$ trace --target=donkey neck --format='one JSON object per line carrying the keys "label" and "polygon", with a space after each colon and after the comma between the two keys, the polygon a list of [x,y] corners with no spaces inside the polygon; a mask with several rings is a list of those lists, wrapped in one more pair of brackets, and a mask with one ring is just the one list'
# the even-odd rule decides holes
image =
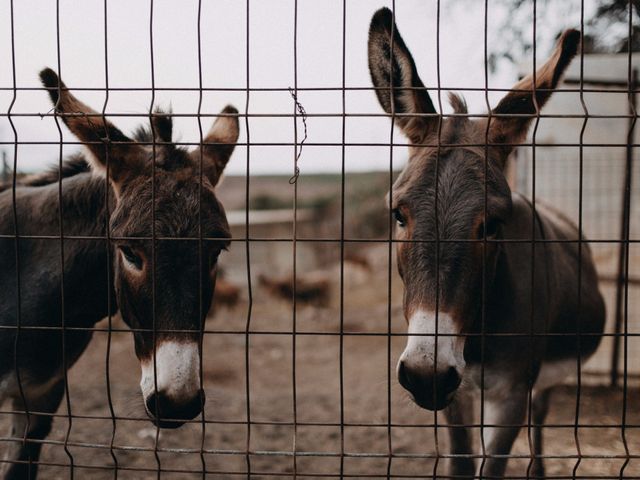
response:
{"label": "donkey neck", "polygon": [[[28,236],[101,237],[105,235],[109,209],[106,206],[107,198],[105,180],[88,173],[81,173],[49,184],[38,186],[18,185],[16,192],[16,201],[18,217],[18,236]],[[9,224],[14,235],[12,211],[11,189],[2,192],[0,203],[5,218],[0,220],[0,228],[6,229]],[[109,189],[109,203],[113,204],[114,193]]]}
{"label": "donkey neck", "polygon": [[[52,184],[34,187],[30,186],[19,186],[16,191],[17,225],[21,287],[24,323],[41,325],[45,323],[58,324],[61,320],[61,285],[64,285],[64,312],[66,324],[84,327],[92,325],[109,314],[109,295],[111,291],[111,305],[115,305],[112,282],[107,281],[113,277],[108,255],[110,248],[105,237],[108,219],[107,196],[113,199],[113,192],[107,192],[105,179],[93,176],[89,173],[81,173]],[[0,233],[12,235],[16,233],[12,212],[12,191],[5,191],[0,196]],[[16,277],[14,243],[5,238],[7,246],[2,253],[0,261],[5,267],[0,276],[7,285],[14,285]],[[14,303],[15,293],[5,292],[2,296],[6,305]]]}

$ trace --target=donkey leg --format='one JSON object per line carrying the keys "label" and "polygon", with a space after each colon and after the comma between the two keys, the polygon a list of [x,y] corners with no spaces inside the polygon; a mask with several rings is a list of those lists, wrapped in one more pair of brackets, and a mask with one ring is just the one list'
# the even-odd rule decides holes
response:
{"label": "donkey leg", "polygon": [[[27,398],[29,413],[29,417],[24,413],[12,413],[11,437],[15,439],[10,446],[4,457],[5,463],[5,480],[36,479],[39,457],[42,445],[41,440],[45,439],[50,432],[53,418],[50,414],[55,413],[63,397],[64,391],[64,382],[60,381],[38,398]],[[12,403],[12,407],[15,412],[24,411],[24,404],[21,398],[15,398]]]}
{"label": "donkey leg", "polygon": [[485,398],[484,417],[484,422],[492,426],[485,427],[483,433],[486,457],[480,466],[478,478],[503,478],[506,468],[509,454],[523,422],[527,407],[527,392],[523,389],[514,388],[509,393],[509,397],[503,397],[495,399]]}
{"label": "donkey leg", "polygon": [[473,479],[475,472],[475,460],[469,456],[473,453],[473,443],[470,429],[465,425],[470,425],[473,420],[473,397],[459,392],[451,403],[444,411],[447,420],[450,442],[450,448],[451,454],[460,456],[450,459],[448,473],[450,478],[466,478]]}
{"label": "donkey leg", "polygon": [[533,440],[533,452],[535,456],[531,464],[531,468],[529,474],[532,478],[536,478],[543,479],[545,475],[544,472],[544,465],[542,457],[543,451],[543,444],[542,431],[545,419],[548,412],[549,406],[550,389],[546,389],[535,393],[532,400]]}

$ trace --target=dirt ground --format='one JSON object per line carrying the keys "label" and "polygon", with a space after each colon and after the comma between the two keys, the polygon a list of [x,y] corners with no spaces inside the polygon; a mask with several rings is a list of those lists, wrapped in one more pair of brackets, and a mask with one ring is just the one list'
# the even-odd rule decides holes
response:
{"label": "dirt ground", "polygon": [[[64,402],[42,453],[41,479],[70,478],[70,469],[52,464],[74,465],[74,479],[202,478],[203,467],[207,478],[247,478],[248,468],[252,478],[284,478],[296,474],[303,478],[337,478],[342,475],[368,478],[420,478],[444,476],[446,460],[433,458],[447,452],[447,431],[441,424],[443,419],[412,404],[395,379],[394,368],[405,339],[385,336],[386,331],[403,332],[405,327],[397,306],[388,313],[386,275],[382,273],[355,280],[346,275],[342,351],[340,345],[341,316],[337,294],[328,308],[298,307],[295,323],[296,337],[291,334],[294,325],[291,304],[271,298],[254,283],[249,336],[245,335],[249,304],[246,299],[234,309],[220,309],[209,319],[204,344],[204,376],[207,399],[204,429],[200,419],[179,429],[159,432],[146,420],[138,389],[139,369],[130,332],[112,332],[110,353],[107,360],[107,332],[96,333],[88,350],[70,372],[71,423]],[[640,455],[640,390],[627,390],[626,430],[621,429],[623,390],[583,386],[579,403],[579,428],[575,430],[576,387],[565,386],[555,389],[545,435],[545,454],[554,457],[546,461],[548,478],[606,478],[619,478],[625,455],[625,438],[630,455]],[[529,449],[525,428],[517,441],[509,467],[509,478],[526,477]],[[625,466],[624,478],[640,478],[640,459],[633,459]],[[115,423],[108,408],[106,373],[108,363]],[[391,305],[400,305],[400,287],[394,279]],[[480,445],[480,428],[474,428],[475,444]],[[244,361],[248,341],[248,371]]]}

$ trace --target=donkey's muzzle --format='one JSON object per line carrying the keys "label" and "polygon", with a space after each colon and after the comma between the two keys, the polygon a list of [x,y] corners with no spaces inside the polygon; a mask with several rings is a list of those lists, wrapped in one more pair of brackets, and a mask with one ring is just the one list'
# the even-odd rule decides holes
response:
{"label": "donkey's muzzle", "polygon": [[183,425],[186,421],[191,420],[198,416],[201,412],[205,401],[205,395],[203,390],[199,390],[197,394],[192,398],[186,401],[177,401],[166,395],[159,392],[151,394],[147,399],[145,403],[147,412],[153,423],[160,428],[177,428]]}
{"label": "donkey's muzzle", "polygon": [[445,408],[451,401],[454,393],[461,383],[461,377],[455,367],[451,367],[445,368],[436,372],[428,372],[426,368],[422,369],[417,368],[413,368],[401,360],[398,365],[397,372],[399,382],[404,388],[410,392],[416,404],[421,407],[430,410],[439,410]]}

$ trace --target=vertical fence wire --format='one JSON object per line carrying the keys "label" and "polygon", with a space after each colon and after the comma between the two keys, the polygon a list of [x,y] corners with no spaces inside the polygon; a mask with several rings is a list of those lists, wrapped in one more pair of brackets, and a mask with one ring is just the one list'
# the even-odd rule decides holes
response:
{"label": "vertical fence wire", "polygon": [[[203,173],[204,141],[201,112],[203,99],[202,49],[201,32],[202,21],[201,17],[202,9],[202,0],[198,0],[197,17],[197,50],[198,72],[198,98],[197,117],[199,141],[198,156],[198,259],[199,266],[198,271],[198,279],[199,293],[198,297],[199,305],[198,311],[199,327],[198,348],[199,360],[198,371],[200,392],[204,392],[204,355],[205,319],[205,314],[203,306],[203,296],[204,292],[203,285],[203,235],[202,228],[203,220],[202,211],[203,181],[204,177]],[[200,418],[201,436],[199,457],[202,469],[202,479],[206,479],[206,462],[204,454],[206,438],[206,420],[204,400],[204,393],[199,393],[201,414]]]}
{"label": "vertical fence wire", "polygon": [[249,120],[250,94],[251,90],[250,85],[250,0],[246,0],[245,14],[246,20],[245,26],[246,30],[245,34],[246,50],[245,54],[246,72],[245,107],[244,111],[246,144],[246,169],[245,192],[245,248],[248,297],[247,315],[245,324],[244,345],[245,378],[246,428],[245,461],[248,479],[252,479],[251,462],[251,438],[252,431],[250,375],[250,334],[253,306],[253,295],[251,271],[250,231],[250,217],[249,213],[250,199],[250,163],[251,141]]}
{"label": "vertical fence wire", "polygon": [[386,477],[391,478],[393,455],[392,432],[392,340],[391,334],[392,330],[392,310],[391,305],[392,301],[393,249],[392,245],[394,221],[392,212],[393,206],[393,180],[394,152],[393,148],[394,140],[394,129],[396,122],[394,95],[394,77],[393,72],[394,66],[393,55],[394,49],[396,1],[392,0],[392,22],[389,55],[390,72],[389,77],[389,100],[391,108],[390,117],[389,145],[388,214],[387,261],[387,323],[386,362],[387,370],[386,374],[387,418],[387,426],[386,430],[387,440],[387,453],[388,459],[386,469]]}
{"label": "vertical fence wire", "polygon": [[342,0],[342,43],[341,100],[342,113],[341,118],[341,153],[340,158],[341,162],[340,179],[340,241],[339,318],[339,393],[340,445],[339,476],[343,478],[345,471],[345,429],[344,366],[344,332],[345,326],[344,317],[345,289],[344,276],[345,246],[345,186],[346,164],[346,94],[346,62],[347,0]]}
{"label": "vertical fence wire", "polygon": [[[110,175],[110,149],[105,145],[105,159],[104,198],[105,204],[104,208],[106,265],[107,305],[107,336],[105,360],[105,373],[106,391],[109,413],[111,417],[111,436],[109,442],[109,449],[114,467],[113,476],[114,480],[118,478],[118,460],[114,448],[117,425],[117,421],[113,403],[113,397],[111,387],[111,374],[110,361],[112,345],[113,315],[113,308],[111,268],[112,262],[112,249],[110,225],[110,185],[109,181]],[[106,112],[109,101],[109,91],[108,44],[108,0],[103,0],[104,30],[104,58],[105,80],[105,97],[101,113],[101,119],[104,126],[108,146],[110,140],[107,126]]]}
{"label": "vertical fence wire", "polygon": [[488,92],[489,88],[489,72],[488,63],[489,57],[488,50],[489,0],[485,0],[484,5],[483,25],[484,27],[483,39],[485,101],[488,113],[487,124],[484,134],[484,153],[485,157],[484,162],[484,199],[483,212],[485,229],[483,233],[482,256],[482,291],[480,327],[480,448],[482,457],[480,463],[479,474],[483,474],[487,458],[487,447],[485,439],[485,374],[484,367],[485,359],[486,325],[487,309],[486,304],[487,292],[486,280],[487,254],[487,174],[489,158],[489,130],[491,126],[492,115]]}
{"label": "vertical fence wire", "polygon": [[[64,219],[63,184],[62,174],[60,174],[58,180],[58,208],[60,263],[60,285],[61,351],[63,376],[67,422],[67,426],[64,439],[64,450],[70,464],[69,473],[69,478],[73,480],[74,476],[74,459],[69,447],[69,440],[73,423],[73,417],[72,413],[70,391],[68,379],[66,338],[67,332],[65,305],[65,277],[64,272],[65,268],[64,235]],[[61,60],[60,23],[60,1],[56,0],[56,51],[58,74],[61,75]],[[58,132],[59,141],[58,164],[60,172],[62,172],[63,162],[63,149],[64,143],[63,134],[58,116],[54,114],[54,118]],[[57,86],[58,101],[57,99],[56,109],[62,97],[62,88],[59,81]]]}
{"label": "vertical fence wire", "polygon": [[638,83],[637,67],[633,66],[632,60],[633,10],[633,0],[629,0],[628,43],[627,79],[626,84],[628,99],[628,108],[629,120],[626,150],[626,159],[623,183],[620,231],[620,235],[618,247],[618,263],[616,283],[615,314],[615,322],[611,366],[611,386],[618,386],[621,331],[625,320],[624,291],[629,282],[629,276],[625,266],[628,253],[626,246],[628,240],[627,235],[630,230],[630,222],[632,190],[633,168],[634,161],[633,156],[634,132],[637,119],[636,104],[636,98]]}
{"label": "vertical fence wire", "polygon": [[[485,278],[486,264],[486,228],[484,228],[482,256],[482,264],[483,272],[481,288],[482,302],[481,312],[480,341],[480,384],[479,401],[480,405],[479,422],[479,428],[481,452],[481,458],[478,472],[482,477],[487,459],[487,447],[485,439],[485,371],[484,367],[485,363],[486,333],[486,282]],[[484,150],[485,158],[484,177],[484,197],[483,214],[486,227],[487,217],[487,175],[489,156],[489,136],[492,118],[492,112],[488,98],[488,26],[489,4],[488,0],[485,0],[484,5],[483,25],[484,27],[483,42],[485,97],[485,101],[488,113],[486,128],[484,134],[484,139],[485,143]]]}
{"label": "vertical fence wire", "polygon": [[[156,93],[155,68],[154,45],[154,0],[150,0],[149,7],[149,23],[148,28],[149,40],[151,97],[148,110],[148,118],[150,130],[152,155],[151,160],[151,208],[151,288],[152,296],[151,300],[152,316],[152,360],[154,392],[158,392],[157,357],[157,339],[158,335],[157,314],[157,283],[156,279],[157,265],[156,210],[156,155],[157,151],[156,138],[157,132],[155,131],[153,119]],[[155,428],[153,452],[157,467],[157,480],[161,479],[162,467],[159,449],[160,428],[158,423]],[[159,395],[155,394],[152,398],[155,417],[160,419]]]}
{"label": "vertical fence wire", "polygon": [[[21,445],[26,445],[31,424],[32,416],[25,394],[23,379],[20,372],[19,355],[22,321],[22,302],[20,248],[20,231],[17,202],[18,147],[19,143],[18,134],[12,115],[13,109],[17,100],[17,91],[15,40],[14,0],[10,0],[11,45],[12,79],[12,98],[7,113],[7,118],[12,130],[14,142],[14,153],[12,179],[12,199],[11,203],[14,235],[14,246],[15,252],[14,257],[16,288],[16,332],[14,340],[13,361],[19,397],[26,419],[24,430],[21,434]],[[28,466],[31,472],[31,461]]]}
{"label": "vertical fence wire", "polygon": [[[532,206],[531,221],[531,251],[530,255],[531,261],[530,266],[531,270],[530,274],[531,308],[529,320],[528,340],[527,389],[526,422],[528,445],[531,454],[533,447],[531,443],[533,390],[535,381],[534,364],[534,344],[537,340],[534,335],[535,318],[538,311],[536,307],[536,240],[538,227],[540,231],[540,236],[544,237],[543,227],[539,222],[536,200],[536,166],[537,154],[536,147],[537,137],[540,120],[540,113],[541,107],[538,102],[537,87],[538,76],[537,55],[537,0],[533,0],[532,27],[532,52],[533,58],[532,75],[532,89],[531,93],[535,114],[534,123],[532,131],[532,197],[531,202]],[[549,306],[541,306],[540,310],[544,310],[545,324],[549,324],[546,320]],[[547,253],[547,245],[542,243],[541,248],[545,257]],[[519,418],[520,423],[525,419]],[[527,471],[527,479],[529,476],[529,471]],[[544,265],[545,271],[548,266]]]}
{"label": "vertical fence wire", "polygon": [[[434,161],[435,169],[434,185],[435,189],[434,200],[434,209],[435,261],[435,270],[436,274],[434,300],[435,318],[434,333],[434,363],[433,367],[434,377],[438,375],[438,363],[440,311],[441,281],[440,277],[441,267],[441,234],[439,205],[441,157],[443,143],[442,139],[443,125],[442,116],[444,112],[442,99],[441,54],[441,0],[437,0],[436,7],[436,61],[438,117],[436,152]],[[439,463],[441,457],[439,431],[439,418],[438,409],[433,410],[435,460],[432,474],[433,480],[437,480]],[[433,396],[434,406],[437,402],[439,383],[434,380]]]}
{"label": "vertical fence wire", "polygon": [[294,176],[293,185],[293,221],[292,244],[293,255],[292,264],[293,273],[292,284],[292,386],[293,408],[293,440],[292,444],[293,462],[293,479],[297,478],[298,468],[297,452],[298,444],[298,407],[297,370],[296,366],[297,352],[298,311],[297,306],[297,282],[298,264],[297,259],[298,219],[298,194],[299,164],[298,145],[298,102],[297,98],[298,94],[298,1],[294,0],[293,25],[293,67],[294,89],[293,122],[293,155],[294,167],[293,172]]}
{"label": "vertical fence wire", "polygon": [[[578,454],[578,458],[574,466],[572,473],[573,480],[576,478],[581,460],[581,447],[579,435],[579,428],[581,407],[582,377],[581,347],[582,321],[581,317],[582,311],[582,270],[583,248],[583,202],[584,154],[583,150],[584,134],[587,126],[588,116],[587,107],[584,98],[584,41],[580,42],[580,75],[579,84],[581,105],[585,114],[584,120],[580,131],[579,148],[578,203],[578,277],[577,290],[578,306],[576,324],[577,324],[576,347],[576,352],[577,391],[575,407],[574,426],[574,440]],[[581,38],[584,39],[584,0],[581,0],[580,21],[580,26]]]}
{"label": "vertical fence wire", "polygon": [[[630,451],[627,436],[628,378],[628,367],[629,303],[629,283],[630,273],[629,269],[630,237],[632,175],[633,149],[635,125],[637,121],[636,98],[637,93],[635,89],[638,84],[637,70],[633,68],[632,62],[633,14],[633,1],[629,0],[628,23],[628,38],[627,79],[629,110],[632,114],[627,138],[626,173],[625,177],[624,194],[627,205],[626,213],[623,208],[623,215],[627,214],[622,223],[626,227],[622,239],[624,243],[620,246],[624,249],[624,310],[623,333],[623,388],[621,422],[621,437],[626,457],[620,469],[620,479],[625,478],[625,471],[630,462]],[[615,364],[616,371],[618,359],[615,359]]]}

